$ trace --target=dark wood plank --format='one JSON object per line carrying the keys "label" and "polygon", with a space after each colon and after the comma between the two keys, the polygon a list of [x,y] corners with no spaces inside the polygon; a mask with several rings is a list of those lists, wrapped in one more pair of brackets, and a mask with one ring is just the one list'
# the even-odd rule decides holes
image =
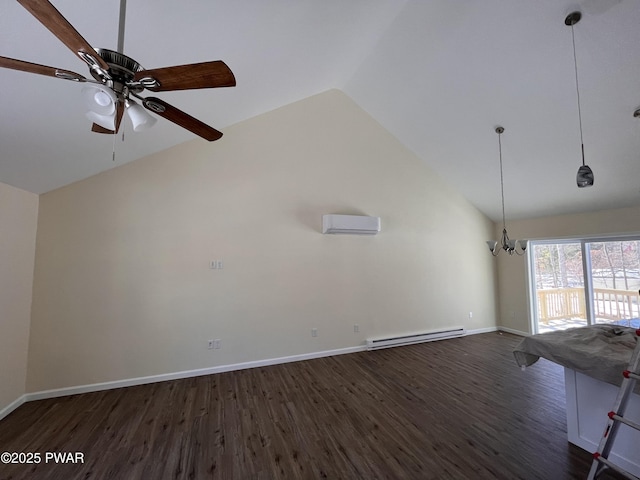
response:
{"label": "dark wood plank", "polygon": [[268,479],[353,478],[478,479],[585,479],[592,456],[567,442],[562,368],[544,360],[523,372],[517,368],[511,352],[520,338],[508,334],[492,333],[405,347],[340,356],[26,403],[0,422],[0,451],[78,451],[84,453],[85,464],[0,465],[0,479]]}

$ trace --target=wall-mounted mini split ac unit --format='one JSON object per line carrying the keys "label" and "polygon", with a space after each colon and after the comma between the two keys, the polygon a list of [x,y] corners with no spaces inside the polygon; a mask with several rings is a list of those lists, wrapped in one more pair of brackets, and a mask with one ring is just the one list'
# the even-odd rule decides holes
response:
{"label": "wall-mounted mini split ac unit", "polygon": [[363,216],[355,215],[343,215],[329,214],[323,216],[323,223],[322,234],[344,234],[367,235],[376,235],[381,229],[380,217]]}

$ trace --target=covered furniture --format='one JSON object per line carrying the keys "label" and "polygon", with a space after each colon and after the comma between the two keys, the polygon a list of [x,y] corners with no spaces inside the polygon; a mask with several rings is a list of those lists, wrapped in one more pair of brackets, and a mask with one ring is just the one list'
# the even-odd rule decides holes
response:
{"label": "covered furniture", "polygon": [[[596,325],[551,332],[526,337],[517,345],[513,352],[517,363],[523,368],[534,364],[541,357],[564,366],[568,440],[572,443],[588,451],[592,452],[596,450],[607,421],[607,414],[614,404],[622,378],[622,373],[628,366],[636,341],[635,329],[616,325]],[[640,432],[622,426],[619,432],[610,458],[635,475],[640,476]],[[640,421],[640,388],[636,387],[626,411],[626,417]]]}

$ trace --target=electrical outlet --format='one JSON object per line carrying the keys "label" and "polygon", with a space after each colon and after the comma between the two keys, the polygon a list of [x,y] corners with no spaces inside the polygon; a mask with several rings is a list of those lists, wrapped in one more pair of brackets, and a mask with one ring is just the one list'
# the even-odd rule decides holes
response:
{"label": "electrical outlet", "polygon": [[473,318],[473,313],[471,310],[469,313],[469,317],[470,319]]}
{"label": "electrical outlet", "polygon": [[214,340],[209,340],[208,343],[208,347],[206,348],[210,349],[214,349]]}
{"label": "electrical outlet", "polygon": [[317,337],[318,335],[317,328],[312,328],[311,332],[311,336],[313,337]]}
{"label": "electrical outlet", "polygon": [[359,326],[358,324],[354,324],[353,331],[354,329],[354,333],[358,333],[359,331]]}
{"label": "electrical outlet", "polygon": [[216,339],[214,340],[213,341],[213,348],[216,349],[220,349],[221,347],[221,339]]}
{"label": "electrical outlet", "polygon": [[211,269],[222,269],[224,268],[224,264],[222,260],[210,260],[209,267]]}

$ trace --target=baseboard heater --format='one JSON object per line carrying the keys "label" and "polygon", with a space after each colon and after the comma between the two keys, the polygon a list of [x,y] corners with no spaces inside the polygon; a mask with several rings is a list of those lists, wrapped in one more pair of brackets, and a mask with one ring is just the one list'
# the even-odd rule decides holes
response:
{"label": "baseboard heater", "polygon": [[455,327],[446,329],[422,333],[407,335],[374,339],[367,339],[367,350],[373,350],[414,344],[444,339],[454,338],[463,336],[467,333],[463,327]]}

